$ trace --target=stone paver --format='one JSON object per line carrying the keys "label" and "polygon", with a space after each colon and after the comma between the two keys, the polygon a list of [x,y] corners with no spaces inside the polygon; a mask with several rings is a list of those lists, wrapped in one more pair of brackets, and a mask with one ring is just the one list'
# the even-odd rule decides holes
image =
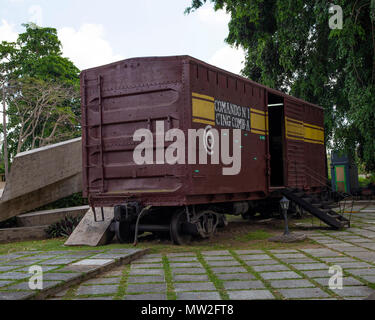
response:
{"label": "stone paver", "polygon": [[20,280],[28,278],[29,278],[33,275],[27,273],[15,272],[7,272],[5,273],[0,273],[0,280]]}
{"label": "stone paver", "polygon": [[293,271],[289,271],[287,272],[268,272],[260,273],[260,275],[263,279],[267,280],[276,279],[295,279],[302,278],[300,275]]}
{"label": "stone paver", "polygon": [[[343,278],[343,286],[352,286],[363,285],[363,283],[356,279],[352,277],[345,277],[347,278]],[[328,287],[329,285],[329,278],[315,278],[314,280],[323,286]]]}
{"label": "stone paver", "polygon": [[227,290],[233,290],[252,289],[261,289],[265,288],[264,284],[260,281],[256,280],[257,281],[225,281],[224,284],[224,288]]}
{"label": "stone paver", "polygon": [[230,252],[227,250],[217,250],[215,251],[203,251],[202,254],[204,256],[231,256]]}
{"label": "stone paver", "polygon": [[236,273],[247,272],[245,268],[241,267],[214,267],[210,269],[216,274],[221,273]]}
{"label": "stone paver", "polygon": [[290,268],[284,265],[278,264],[280,265],[275,265],[257,266],[253,266],[253,269],[257,272],[274,271],[289,271],[290,269]]}
{"label": "stone paver", "polygon": [[130,275],[160,275],[160,276],[164,275],[164,270],[162,269],[133,269],[130,271]]}
{"label": "stone paver", "polygon": [[0,280],[0,288],[4,287],[12,283],[14,281],[10,281]]}
{"label": "stone paver", "polygon": [[275,298],[270,291],[266,290],[244,290],[240,291],[234,291],[228,292],[230,300],[268,300],[275,299]]}
{"label": "stone paver", "polygon": [[159,282],[163,283],[165,280],[164,276],[132,276],[128,278],[128,283],[150,283]]}
{"label": "stone paver", "polygon": [[263,254],[264,255],[244,255],[240,256],[241,260],[249,261],[250,260],[267,260],[271,259],[271,257],[267,255]]}
{"label": "stone paver", "polygon": [[255,266],[272,265],[279,265],[280,263],[276,260],[252,260],[250,261],[245,261],[246,265],[251,266]]}
{"label": "stone paver", "polygon": [[210,266],[214,267],[231,266],[239,266],[240,264],[239,262],[235,261],[209,261],[206,263]]}
{"label": "stone paver", "polygon": [[309,281],[304,279],[298,279],[294,280],[275,280],[270,282],[272,287],[275,288],[300,288],[315,287],[315,285]]}
{"label": "stone paver", "polygon": [[204,259],[206,261],[237,261],[231,256],[205,256]]}
{"label": "stone paver", "polygon": [[209,280],[208,275],[204,274],[200,275],[173,275],[173,280],[176,282],[192,282],[207,281]]}
{"label": "stone paver", "polygon": [[325,292],[319,288],[305,288],[301,289],[299,288],[297,289],[281,289],[280,288],[279,293],[283,295],[284,297],[294,299],[315,298],[326,298],[330,296]]}
{"label": "stone paver", "polygon": [[167,298],[166,294],[160,294],[156,293],[154,294],[148,294],[130,295],[126,295],[124,298],[124,300],[162,300],[167,300]]}
{"label": "stone paver", "polygon": [[193,291],[212,291],[216,290],[216,289],[213,283],[209,282],[195,282],[193,283],[175,283],[174,286],[175,292],[179,292],[188,291],[192,292]]}
{"label": "stone paver", "polygon": [[343,297],[366,297],[373,293],[375,293],[375,290],[365,286],[344,286],[343,289],[341,289],[331,290],[333,291],[337,294]]}
{"label": "stone paver", "polygon": [[217,292],[180,292],[178,293],[177,294],[177,299],[180,300],[221,300],[220,294]]}
{"label": "stone paver", "polygon": [[159,269],[163,268],[163,264],[159,263],[155,263],[151,264],[132,264],[131,267],[133,269],[141,269],[154,268]]}
{"label": "stone paver", "polygon": [[174,268],[176,269],[172,269],[172,273],[175,274],[206,274],[206,270],[203,268]]}
{"label": "stone paver", "polygon": [[180,263],[170,263],[170,267],[173,268],[200,268],[202,267],[201,263],[196,262],[188,263],[178,262]]}
{"label": "stone paver", "polygon": [[77,289],[76,294],[79,295],[101,295],[112,294],[116,294],[118,290],[118,285],[93,285],[89,286],[81,286]]}
{"label": "stone paver", "polygon": [[231,274],[217,274],[216,277],[221,280],[254,280],[256,279],[255,276],[249,273],[235,273]]}
{"label": "stone paver", "polygon": [[315,263],[313,264],[296,264],[292,265],[293,267],[294,268],[301,271],[304,270],[327,270],[328,273],[329,267],[329,266],[325,264],[319,263]]}
{"label": "stone paver", "polygon": [[129,284],[126,290],[128,294],[129,293],[156,293],[165,292],[166,290],[166,284],[164,283],[160,284]]}
{"label": "stone paver", "polygon": [[0,300],[21,300],[26,298],[34,294],[33,292],[21,291],[3,291],[5,292],[0,292]]}

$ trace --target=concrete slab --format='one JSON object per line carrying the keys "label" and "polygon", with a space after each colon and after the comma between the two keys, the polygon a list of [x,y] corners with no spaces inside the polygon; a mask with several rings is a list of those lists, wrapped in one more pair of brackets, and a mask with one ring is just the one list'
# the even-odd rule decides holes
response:
{"label": "concrete slab", "polygon": [[[132,276],[128,278],[128,283],[162,283],[165,281],[165,277],[163,276]],[[119,279],[120,278],[105,278],[108,279],[118,279],[118,280],[115,281],[119,281]],[[110,280],[112,281],[114,280]]]}
{"label": "concrete slab", "polygon": [[101,295],[112,294],[116,294],[118,290],[118,285],[93,285],[89,286],[81,286],[77,289],[76,294],[79,295]]}
{"label": "concrete slab", "polygon": [[156,293],[158,294],[142,294],[126,295],[124,298],[124,300],[143,300],[158,301],[167,300],[167,298],[165,294],[160,294]]}
{"label": "concrete slab", "polygon": [[115,260],[113,259],[85,259],[78,262],[73,263],[72,265],[75,266],[102,266],[107,265],[113,262]]}
{"label": "concrete slab", "polygon": [[228,292],[229,298],[232,300],[271,300],[275,299],[275,298],[270,291],[266,290],[244,290],[240,291],[232,291]]}
{"label": "concrete slab", "polygon": [[192,283],[175,283],[174,286],[175,292],[185,292],[200,291],[198,292],[207,291],[215,291],[216,289],[213,283],[211,282],[196,282]]}
{"label": "concrete slab", "polygon": [[300,275],[293,271],[283,271],[281,272],[266,272],[260,273],[260,275],[263,279],[267,280],[278,279],[295,279],[302,278]]}
{"label": "concrete slab", "polygon": [[326,298],[330,297],[328,294],[319,288],[306,288],[300,289],[296,288],[298,289],[280,289],[279,292],[282,295],[286,298],[293,299],[316,298]]}
{"label": "concrete slab", "polygon": [[17,216],[17,226],[22,227],[47,226],[60,221],[68,216],[73,217],[83,217],[86,212],[90,209],[89,206],[81,206],[77,207],[49,210],[41,211],[24,214]]}
{"label": "concrete slab", "polygon": [[216,277],[221,280],[254,280],[256,279],[255,276],[249,273],[236,273],[232,274],[217,274]]}
{"label": "concrete slab", "polygon": [[181,292],[177,293],[177,300],[221,300],[220,294],[217,292]]}
{"label": "concrete slab", "polygon": [[315,285],[309,281],[304,279],[299,279],[295,280],[294,279],[290,280],[275,280],[270,282],[272,287],[275,288],[279,289],[280,288],[300,288],[315,287]]}
{"label": "concrete slab", "polygon": [[254,289],[265,289],[265,288],[264,284],[260,281],[259,280],[256,280],[252,281],[225,281],[224,284],[224,288],[227,290],[240,290],[247,289],[245,290]]}
{"label": "concrete slab", "polygon": [[11,172],[2,195],[0,203],[0,222],[23,213],[27,212],[75,193],[82,191],[82,180],[81,176],[82,164],[81,140],[80,138],[19,154],[14,159]]}
{"label": "concrete slab", "polygon": [[208,275],[203,274],[201,275],[173,275],[173,281],[178,282],[198,282],[207,281],[209,280]]}
{"label": "concrete slab", "polygon": [[[114,213],[113,208],[104,208],[104,213],[105,221],[101,222],[95,222],[93,213],[91,209],[88,211],[79,224],[75,229],[69,238],[64,245],[67,246],[89,246],[93,247],[100,246],[107,244],[113,239],[114,233],[110,231],[110,225],[114,217]],[[101,209],[97,209],[97,215],[100,215],[99,210]]]}
{"label": "concrete slab", "polygon": [[164,283],[160,284],[129,284],[127,287],[126,292],[129,293],[156,293],[165,292],[166,290],[166,284]]}

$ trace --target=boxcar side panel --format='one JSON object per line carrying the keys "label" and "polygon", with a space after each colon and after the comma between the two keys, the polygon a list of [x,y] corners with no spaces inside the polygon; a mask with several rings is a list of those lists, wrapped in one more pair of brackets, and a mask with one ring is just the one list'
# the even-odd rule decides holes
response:
{"label": "boxcar side panel", "polygon": [[192,62],[190,68],[191,104],[191,128],[196,129],[205,128],[209,126],[218,130],[236,128],[236,121],[242,117],[225,112],[219,108],[219,104],[231,104],[244,111],[243,124],[248,120],[248,125],[241,132],[241,141],[233,141],[231,133],[229,138],[231,142],[241,144],[241,172],[237,175],[223,175],[223,165],[191,165],[189,169],[192,175],[192,195],[209,194],[215,195],[224,194],[242,194],[243,199],[252,198],[261,196],[265,197],[267,193],[266,161],[267,147],[266,141],[267,129],[267,120],[265,106],[265,90],[246,81],[242,81],[228,74],[207,66]]}
{"label": "boxcar side panel", "polygon": [[139,129],[147,129],[153,133],[152,144],[149,148],[153,156],[153,163],[157,161],[156,148],[156,123],[163,123],[165,130],[181,127],[183,105],[184,101],[182,64],[180,57],[146,58],[128,60],[83,72],[81,78],[83,99],[82,100],[83,150],[84,195],[90,195],[92,204],[97,205],[115,205],[123,202],[126,197],[139,198],[146,202],[152,197],[155,204],[172,201],[176,204],[181,203],[183,197],[186,192],[185,187],[186,172],[184,165],[171,166],[166,163],[154,165],[138,165],[133,161],[134,149],[142,142],[133,140],[135,132]]}

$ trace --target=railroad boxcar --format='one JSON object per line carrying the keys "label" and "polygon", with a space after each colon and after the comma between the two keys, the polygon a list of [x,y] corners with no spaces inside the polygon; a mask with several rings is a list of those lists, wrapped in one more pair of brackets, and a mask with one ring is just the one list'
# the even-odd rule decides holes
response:
{"label": "railroad boxcar", "polygon": [[[83,71],[81,77],[83,156],[83,193],[93,208],[114,207],[115,217],[112,228],[121,242],[131,241],[140,232],[170,233],[172,240],[178,244],[186,242],[193,236],[210,237],[218,226],[225,224],[224,214],[241,214],[245,216],[266,207],[272,198],[286,188],[293,188],[313,193],[325,191],[327,174],[324,134],[324,113],[321,107],[287,95],[188,56],[152,57],[130,59]],[[204,132],[203,143],[198,140],[195,146],[185,145],[185,157],[192,153],[198,154],[204,149],[208,154],[208,165],[199,161],[169,164],[161,156],[174,141],[165,141],[163,145],[158,147],[156,141],[163,133],[158,131],[158,125],[166,130],[179,129],[187,138],[192,130]],[[218,129],[220,139],[231,141],[229,153],[240,150],[241,158],[239,174],[223,175],[223,168],[228,167],[221,159],[219,163],[210,162],[213,156],[206,147],[213,147],[215,136],[207,137],[207,129]],[[134,153],[141,140],[135,141],[134,133],[143,128],[154,135],[149,146],[154,162],[135,164]],[[240,133],[240,139],[234,139],[234,128]]]}

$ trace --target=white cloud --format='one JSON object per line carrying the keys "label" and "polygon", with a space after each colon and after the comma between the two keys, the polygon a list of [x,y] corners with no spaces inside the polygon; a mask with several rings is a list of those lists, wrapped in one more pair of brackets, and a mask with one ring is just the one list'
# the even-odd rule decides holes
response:
{"label": "white cloud", "polygon": [[42,26],[43,24],[43,10],[41,6],[37,5],[31,5],[33,6],[29,7],[28,12],[30,16],[29,18],[31,22],[32,22],[38,25],[38,26]]}
{"label": "white cloud", "polygon": [[9,24],[6,20],[2,19],[1,21],[0,28],[0,42],[5,41],[11,42],[15,42],[16,41],[18,37],[18,33],[15,31],[14,26]]}
{"label": "white cloud", "polygon": [[62,43],[64,56],[70,58],[79,69],[85,69],[102,65],[123,59],[122,56],[114,54],[112,47],[106,39],[105,41],[105,33],[102,25],[94,24],[84,24],[77,30],[70,27],[65,27],[59,30],[58,31],[58,36]]}
{"label": "white cloud", "polygon": [[209,61],[209,63],[213,65],[236,74],[240,74],[240,71],[244,68],[245,55],[244,50],[240,49],[233,48],[228,45],[218,50],[214,55],[213,55]]}
{"label": "white cloud", "polygon": [[206,5],[196,11],[197,15],[201,22],[208,24],[215,25],[219,24],[222,25],[226,25],[229,23],[230,19],[231,18],[229,14],[227,14],[225,10],[219,10],[215,12],[212,6]]}

